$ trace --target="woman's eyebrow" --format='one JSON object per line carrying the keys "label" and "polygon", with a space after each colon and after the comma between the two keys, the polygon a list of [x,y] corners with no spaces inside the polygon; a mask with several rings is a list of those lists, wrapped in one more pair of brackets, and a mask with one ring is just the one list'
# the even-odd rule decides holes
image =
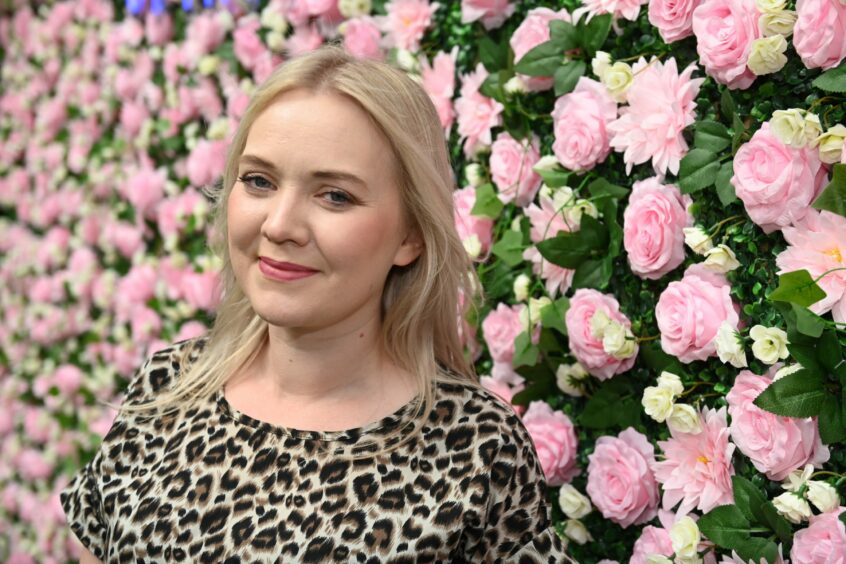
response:
{"label": "woman's eyebrow", "polygon": [[[352,173],[338,170],[317,170],[311,172],[311,176],[315,178],[330,180],[344,180],[358,184],[366,189],[368,186],[366,182],[358,176]],[[280,171],[273,163],[265,159],[255,155],[251,155],[247,154],[240,157],[239,164],[250,164],[262,167],[270,170],[279,175]]]}

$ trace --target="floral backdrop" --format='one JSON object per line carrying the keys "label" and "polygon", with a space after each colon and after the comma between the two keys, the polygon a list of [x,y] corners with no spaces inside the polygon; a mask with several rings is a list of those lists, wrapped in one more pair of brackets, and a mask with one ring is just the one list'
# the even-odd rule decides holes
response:
{"label": "floral backdrop", "polygon": [[846,559],[846,452],[846,150],[846,4],[841,0],[439,0],[105,1],[30,2],[3,0],[0,5],[0,561],[65,562],[77,557],[57,496],[75,471],[91,458],[115,414],[97,402],[116,401],[146,356],[170,343],[203,333],[214,318],[219,265],[207,249],[209,205],[200,189],[220,177],[227,144],[255,86],[285,59],[333,40],[357,56],[390,61],[421,81],[438,110],[454,163],[456,225],[486,289],[487,302],[457,322],[485,386],[513,403],[533,437],[547,479],[555,526],[579,562],[746,562],[843,563]]}

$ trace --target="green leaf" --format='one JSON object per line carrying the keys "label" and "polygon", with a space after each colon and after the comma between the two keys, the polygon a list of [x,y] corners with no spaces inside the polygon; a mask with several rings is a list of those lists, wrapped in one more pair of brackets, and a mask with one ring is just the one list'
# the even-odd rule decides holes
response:
{"label": "green leaf", "polygon": [[508,230],[505,234],[492,248],[493,254],[501,259],[507,264],[512,267],[518,265],[523,261],[522,254],[526,247],[523,242],[523,237],[522,233],[512,230]]}
{"label": "green leaf", "polygon": [[501,103],[506,103],[506,97],[503,87],[504,83],[502,75],[507,73],[491,73],[485,80],[479,88],[479,92],[483,95],[493,99]]}
{"label": "green leaf", "polygon": [[738,115],[735,114],[732,119],[732,127],[733,131],[732,142],[732,153],[735,154],[739,147],[742,142],[743,138],[746,128],[743,122]]}
{"label": "green leaf", "polygon": [[826,294],[814,281],[807,270],[802,269],[779,275],[779,285],[774,291],[767,296],[769,300],[794,303],[804,307],[807,307],[826,297]]}
{"label": "green leaf", "polygon": [[838,67],[829,70],[823,73],[812,82],[813,86],[827,92],[842,93],[846,92],[846,62],[842,62]]}
{"label": "green leaf", "polygon": [[483,65],[489,73],[494,73],[508,66],[509,52],[509,46],[508,42],[501,42],[495,41],[488,35],[484,35],[479,42],[479,58]]}
{"label": "green leaf", "polygon": [[764,514],[761,508],[767,501],[766,497],[751,481],[738,475],[732,476],[732,482],[735,504],[744,515],[749,522],[754,523],[765,524],[766,522]]}
{"label": "green leaf", "polygon": [[732,98],[730,90],[728,88],[724,88],[721,94],[720,101],[720,111],[727,122],[732,123],[736,113],[736,106]]}
{"label": "green leaf", "polygon": [[620,255],[622,249],[623,235],[623,230],[617,221],[618,200],[614,198],[604,198],[597,201],[597,205],[601,213],[609,234],[608,257],[615,258]]}
{"label": "green leaf", "polygon": [[696,148],[708,150],[714,153],[718,153],[730,145],[732,137],[726,126],[715,121],[709,120],[704,120],[696,123],[695,127],[694,144]]}
{"label": "green leaf", "polygon": [[811,417],[819,415],[823,400],[827,395],[822,376],[805,368],[771,383],[754,401],[754,405],[777,415],[793,417]]}
{"label": "green leaf", "polygon": [[548,185],[551,188],[556,188],[566,186],[570,176],[573,173],[560,169],[556,169],[552,170],[540,170],[536,171],[542,179],[544,183]]}
{"label": "green leaf", "polygon": [[473,207],[471,210],[471,215],[495,219],[499,217],[504,205],[498,197],[494,189],[493,185],[489,183],[485,183],[476,189],[476,199]]}
{"label": "green leaf", "polygon": [[833,174],[831,182],[827,185],[818,198],[813,202],[812,207],[821,210],[826,210],[838,214],[842,216],[846,216],[846,164],[836,163],[833,168]]}
{"label": "green leaf", "polygon": [[787,543],[791,542],[793,535],[793,531],[790,524],[777,510],[771,501],[766,501],[761,508],[765,518],[765,522],[776,534],[783,543]]}
{"label": "green leaf", "polygon": [[611,257],[607,257],[595,259],[589,259],[582,262],[576,270],[573,276],[572,289],[587,288],[592,288],[600,290],[604,290],[608,285],[610,281],[612,273],[613,261]]}
{"label": "green leaf", "polygon": [[790,304],[796,320],[796,328],[798,332],[804,335],[816,338],[820,337],[826,325],[825,321],[819,316],[815,314],[808,309],[791,302]]}
{"label": "green leaf", "polygon": [[733,161],[726,161],[720,168],[715,180],[715,184],[718,197],[723,206],[727,206],[736,201],[737,199],[734,186],[730,183],[733,176]]}
{"label": "green leaf", "polygon": [[687,194],[695,192],[711,185],[715,182],[716,175],[720,168],[717,155],[710,151],[703,149],[693,149],[681,160],[679,174],[679,187],[682,193]]}
{"label": "green leaf", "polygon": [[582,426],[593,429],[606,429],[618,425],[621,415],[619,407],[624,395],[630,395],[630,388],[620,380],[611,380],[605,381],[587,402],[579,417],[579,421]]}
{"label": "green leaf", "polygon": [[604,196],[608,196],[614,198],[623,198],[627,196],[630,190],[629,189],[618,185],[612,184],[604,178],[597,178],[588,185],[588,190],[591,195],[597,198]]}
{"label": "green leaf", "polygon": [[549,22],[550,36],[550,40],[556,45],[560,52],[568,51],[578,47],[579,39],[579,34],[575,26],[571,23],[563,20],[554,19]]}
{"label": "green leaf", "polygon": [[504,127],[515,140],[525,139],[528,135],[530,131],[530,124],[527,117],[522,113],[510,106],[506,105],[503,114]]}
{"label": "green leaf", "polygon": [[564,317],[569,307],[569,298],[563,297],[543,307],[540,311],[541,321],[541,325],[546,328],[553,328],[557,330],[563,335],[567,335],[567,329],[564,321]]}
{"label": "green leaf", "polygon": [[586,64],[582,61],[568,61],[556,69],[554,73],[554,91],[556,96],[560,96],[571,92],[576,86],[580,78],[583,76],[586,69]]}
{"label": "green leaf", "polygon": [[563,49],[555,41],[551,40],[536,46],[526,53],[517,63],[514,70],[519,73],[531,76],[541,76],[548,77],[553,75],[555,71],[561,64],[563,60]]}
{"label": "green leaf", "polygon": [[842,442],[846,437],[846,430],[842,416],[842,408],[840,398],[834,395],[829,395],[824,398],[819,418],[818,418],[820,437],[823,443],[827,445]]}
{"label": "green leaf", "polygon": [[684,368],[678,358],[665,353],[660,345],[660,341],[653,341],[644,343],[640,346],[638,355],[655,374],[659,374],[663,371],[667,371],[681,376],[684,372]]}
{"label": "green leaf", "polygon": [[515,347],[512,365],[515,367],[526,365],[532,366],[536,364],[539,356],[539,351],[538,347],[531,343],[528,332],[524,331],[519,334],[515,340]]}
{"label": "green leaf", "polygon": [[778,557],[778,547],[774,542],[764,538],[750,536],[738,546],[733,548],[744,561],[760,562],[763,558],[768,562],[773,563],[777,561]]}
{"label": "green leaf", "polygon": [[721,547],[730,548],[736,548],[750,538],[750,524],[742,512],[734,505],[722,505],[715,508],[700,518],[697,524],[703,535]]}
{"label": "green leaf", "polygon": [[542,256],[554,264],[567,268],[576,268],[585,260],[595,253],[606,250],[609,240],[607,228],[601,223],[587,214],[582,214],[580,231],[572,232],[560,232],[554,237],[535,244]]}
{"label": "green leaf", "polygon": [[610,14],[603,14],[605,15],[595,16],[586,23],[582,19],[579,23],[579,27],[580,42],[588,57],[593,57],[596,51],[602,47],[607,38],[611,28],[612,18]]}
{"label": "green leaf", "polygon": [[822,366],[829,371],[834,371],[836,367],[840,364],[842,357],[841,347],[836,334],[832,329],[824,331],[816,347],[818,352],[818,358]]}

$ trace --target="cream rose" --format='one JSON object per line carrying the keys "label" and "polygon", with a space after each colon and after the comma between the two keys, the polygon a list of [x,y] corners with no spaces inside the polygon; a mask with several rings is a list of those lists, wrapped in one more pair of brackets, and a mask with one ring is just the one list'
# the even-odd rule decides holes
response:
{"label": "cream rose", "polygon": [[758,359],[767,364],[773,364],[779,360],[787,357],[789,353],[787,348],[788,340],[787,335],[783,330],[773,327],[767,327],[760,325],[755,325],[750,331],[750,336],[753,340],[752,351],[754,356]]}
{"label": "cream rose", "polygon": [[642,399],[642,404],[646,413],[657,422],[664,422],[671,414],[673,409],[674,401],[673,392],[669,389],[656,386],[650,386],[645,388]]}
{"label": "cream rose", "polygon": [[673,373],[665,371],[662,371],[658,378],[657,383],[658,387],[665,388],[671,391],[674,397],[680,396],[685,389],[679,376]]}
{"label": "cream rose", "polygon": [[720,244],[704,253],[706,259],[703,263],[705,267],[718,272],[725,273],[729,271],[734,270],[740,266],[733,251],[729,247],[724,244]]}
{"label": "cream rose", "polygon": [[806,494],[809,501],[820,511],[824,513],[837,509],[840,505],[840,499],[836,489],[827,482],[817,481],[807,481],[808,490]]}
{"label": "cream rose", "polygon": [[790,492],[785,492],[772,500],[773,504],[779,513],[794,524],[799,524],[808,519],[811,515],[811,510],[807,501],[803,498],[799,497],[796,493]]}
{"label": "cream rose", "polygon": [[687,227],[683,228],[684,238],[685,244],[695,253],[702,255],[713,247],[713,241],[705,230],[699,226]]}
{"label": "cream rose", "polygon": [[593,509],[589,499],[570,484],[565,484],[561,486],[558,499],[560,508],[569,519],[581,519],[590,513]]}
{"label": "cream rose", "polygon": [[791,36],[798,16],[794,10],[784,10],[779,12],[771,12],[763,13],[759,18],[758,22],[761,33],[764,37],[775,35],[781,35],[785,37]]}
{"label": "cream rose", "polygon": [[782,69],[787,62],[787,58],[784,53],[787,49],[787,42],[784,36],[780,34],[776,34],[768,37],[759,38],[752,41],[750,53],[747,61],[747,65],[750,70],[758,76],[775,73]]}
{"label": "cream rose", "polygon": [[695,521],[690,516],[685,516],[674,523],[669,532],[674,552],[676,557],[689,558],[697,556],[697,548],[701,539],[701,534]]}
{"label": "cream rose", "polygon": [[830,128],[824,133],[817,138],[818,148],[821,161],[828,164],[832,164],[841,162],[843,148],[846,137],[846,127],[841,124],[836,124]]}
{"label": "cream rose", "polygon": [[687,404],[675,404],[670,415],[667,419],[667,425],[674,434],[677,433],[698,434],[702,430],[700,417],[695,408]]}

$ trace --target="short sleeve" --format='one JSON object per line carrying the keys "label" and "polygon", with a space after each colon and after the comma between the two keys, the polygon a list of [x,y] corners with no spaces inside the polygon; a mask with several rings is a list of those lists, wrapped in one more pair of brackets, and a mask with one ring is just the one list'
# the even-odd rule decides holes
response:
{"label": "short sleeve", "polygon": [[60,492],[60,501],[65,513],[67,522],[70,528],[84,546],[101,561],[105,561],[105,557],[107,550],[107,523],[104,517],[101,494],[93,471],[99,461],[101,449],[90,462],[77,472],[72,481]]}
{"label": "short sleeve", "polygon": [[503,441],[490,467],[487,513],[480,530],[465,536],[467,540],[464,559],[469,562],[546,563],[572,562],[565,554],[563,542],[551,525],[551,509],[547,500],[547,487],[534,446],[527,431],[516,416],[508,419],[511,429],[503,433]]}

